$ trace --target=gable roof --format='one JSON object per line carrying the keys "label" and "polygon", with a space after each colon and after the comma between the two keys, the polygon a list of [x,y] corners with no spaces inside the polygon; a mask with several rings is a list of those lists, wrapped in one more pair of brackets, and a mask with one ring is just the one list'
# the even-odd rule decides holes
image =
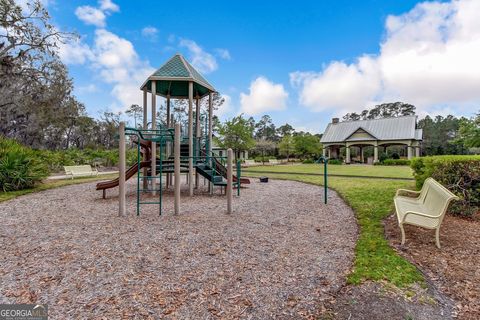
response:
{"label": "gable roof", "polygon": [[[360,127],[357,129],[349,135],[346,139],[346,140],[351,141],[377,140],[379,138],[377,138],[367,130],[361,127]],[[367,136],[365,137],[357,137],[353,136],[356,134],[363,134]]]}
{"label": "gable roof", "polygon": [[422,140],[422,129],[416,129],[416,116],[405,116],[403,117],[395,117],[369,120],[349,121],[334,123],[330,123],[327,127],[321,139],[321,143],[326,143],[343,142],[353,135],[357,130],[362,129],[372,136],[379,140],[408,140],[412,139],[417,140]]}
{"label": "gable roof", "polygon": [[148,78],[142,85],[140,89],[142,90],[146,87],[148,92],[151,92],[151,84],[152,80],[156,80],[156,91],[157,95],[165,96],[169,95],[173,98],[188,98],[188,82],[193,82],[193,87],[194,97],[197,96],[202,97],[216,90],[212,86],[181,54],[176,54],[150,76]]}

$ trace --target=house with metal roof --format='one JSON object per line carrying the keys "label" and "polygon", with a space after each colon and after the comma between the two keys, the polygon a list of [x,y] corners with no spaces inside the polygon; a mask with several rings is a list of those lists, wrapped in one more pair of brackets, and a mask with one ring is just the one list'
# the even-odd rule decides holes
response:
{"label": "house with metal roof", "polygon": [[345,147],[345,163],[351,163],[351,148],[358,148],[360,156],[361,162],[364,162],[363,151],[365,147],[371,146],[374,148],[373,157],[373,163],[378,162],[378,148],[381,147],[385,148],[392,145],[406,146],[408,159],[410,159],[414,156],[420,156],[420,145],[423,136],[422,129],[417,129],[417,120],[416,116],[404,116],[369,120],[349,121],[340,122],[338,118],[334,118],[328,125],[321,139],[323,147],[323,155],[333,158],[337,158],[340,154],[340,149]]}

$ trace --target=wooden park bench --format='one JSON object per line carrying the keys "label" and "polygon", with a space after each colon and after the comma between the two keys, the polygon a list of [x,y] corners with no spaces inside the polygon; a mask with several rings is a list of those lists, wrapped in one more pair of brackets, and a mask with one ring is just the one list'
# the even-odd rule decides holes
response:
{"label": "wooden park bench", "polygon": [[436,230],[436,244],[439,249],[440,247],[439,232],[442,221],[449,205],[452,200],[458,200],[459,198],[438,182],[432,178],[426,179],[420,192],[402,189],[397,190],[394,200],[397,217],[402,236],[402,246],[405,242],[405,233],[403,225],[408,224]]}
{"label": "wooden park bench", "polygon": [[268,163],[271,165],[278,165],[279,163],[280,162],[276,159],[269,159]]}
{"label": "wooden park bench", "polygon": [[80,165],[76,166],[64,166],[65,173],[67,176],[71,176],[72,180],[74,177],[97,176],[99,172],[95,169],[91,169],[93,168],[89,165]]}

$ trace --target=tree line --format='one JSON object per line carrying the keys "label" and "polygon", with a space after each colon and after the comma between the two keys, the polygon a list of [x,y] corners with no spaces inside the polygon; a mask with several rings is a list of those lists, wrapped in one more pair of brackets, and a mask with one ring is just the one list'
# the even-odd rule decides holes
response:
{"label": "tree line", "polygon": [[[223,148],[232,148],[237,155],[242,151],[249,151],[252,157],[281,157],[288,158],[293,156],[303,159],[319,157],[322,151],[320,140],[322,135],[295,130],[289,123],[276,127],[269,115],[264,115],[256,122],[252,117],[248,118],[240,115],[221,123],[217,121],[215,128],[217,134],[216,143]],[[422,155],[460,154],[479,153],[480,143],[480,112],[471,119],[464,117],[458,118],[452,115],[431,117],[427,116],[419,120],[417,126],[423,130]],[[400,102],[379,104],[370,109],[366,109],[359,113],[347,113],[341,120],[346,121],[368,120],[392,117],[409,116],[416,114],[416,107],[411,104]]]}

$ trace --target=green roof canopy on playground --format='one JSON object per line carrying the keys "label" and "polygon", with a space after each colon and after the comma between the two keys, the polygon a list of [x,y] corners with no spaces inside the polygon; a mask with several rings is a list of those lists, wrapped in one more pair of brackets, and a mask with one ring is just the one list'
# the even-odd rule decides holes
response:
{"label": "green roof canopy on playground", "polygon": [[211,84],[192,66],[186,61],[182,55],[176,54],[161,67],[157,70],[142,84],[141,89],[142,90],[146,88],[150,94],[152,90],[152,81],[156,81],[156,94],[165,97],[188,99],[189,89],[189,82],[193,82],[193,96],[202,98],[216,91]]}

